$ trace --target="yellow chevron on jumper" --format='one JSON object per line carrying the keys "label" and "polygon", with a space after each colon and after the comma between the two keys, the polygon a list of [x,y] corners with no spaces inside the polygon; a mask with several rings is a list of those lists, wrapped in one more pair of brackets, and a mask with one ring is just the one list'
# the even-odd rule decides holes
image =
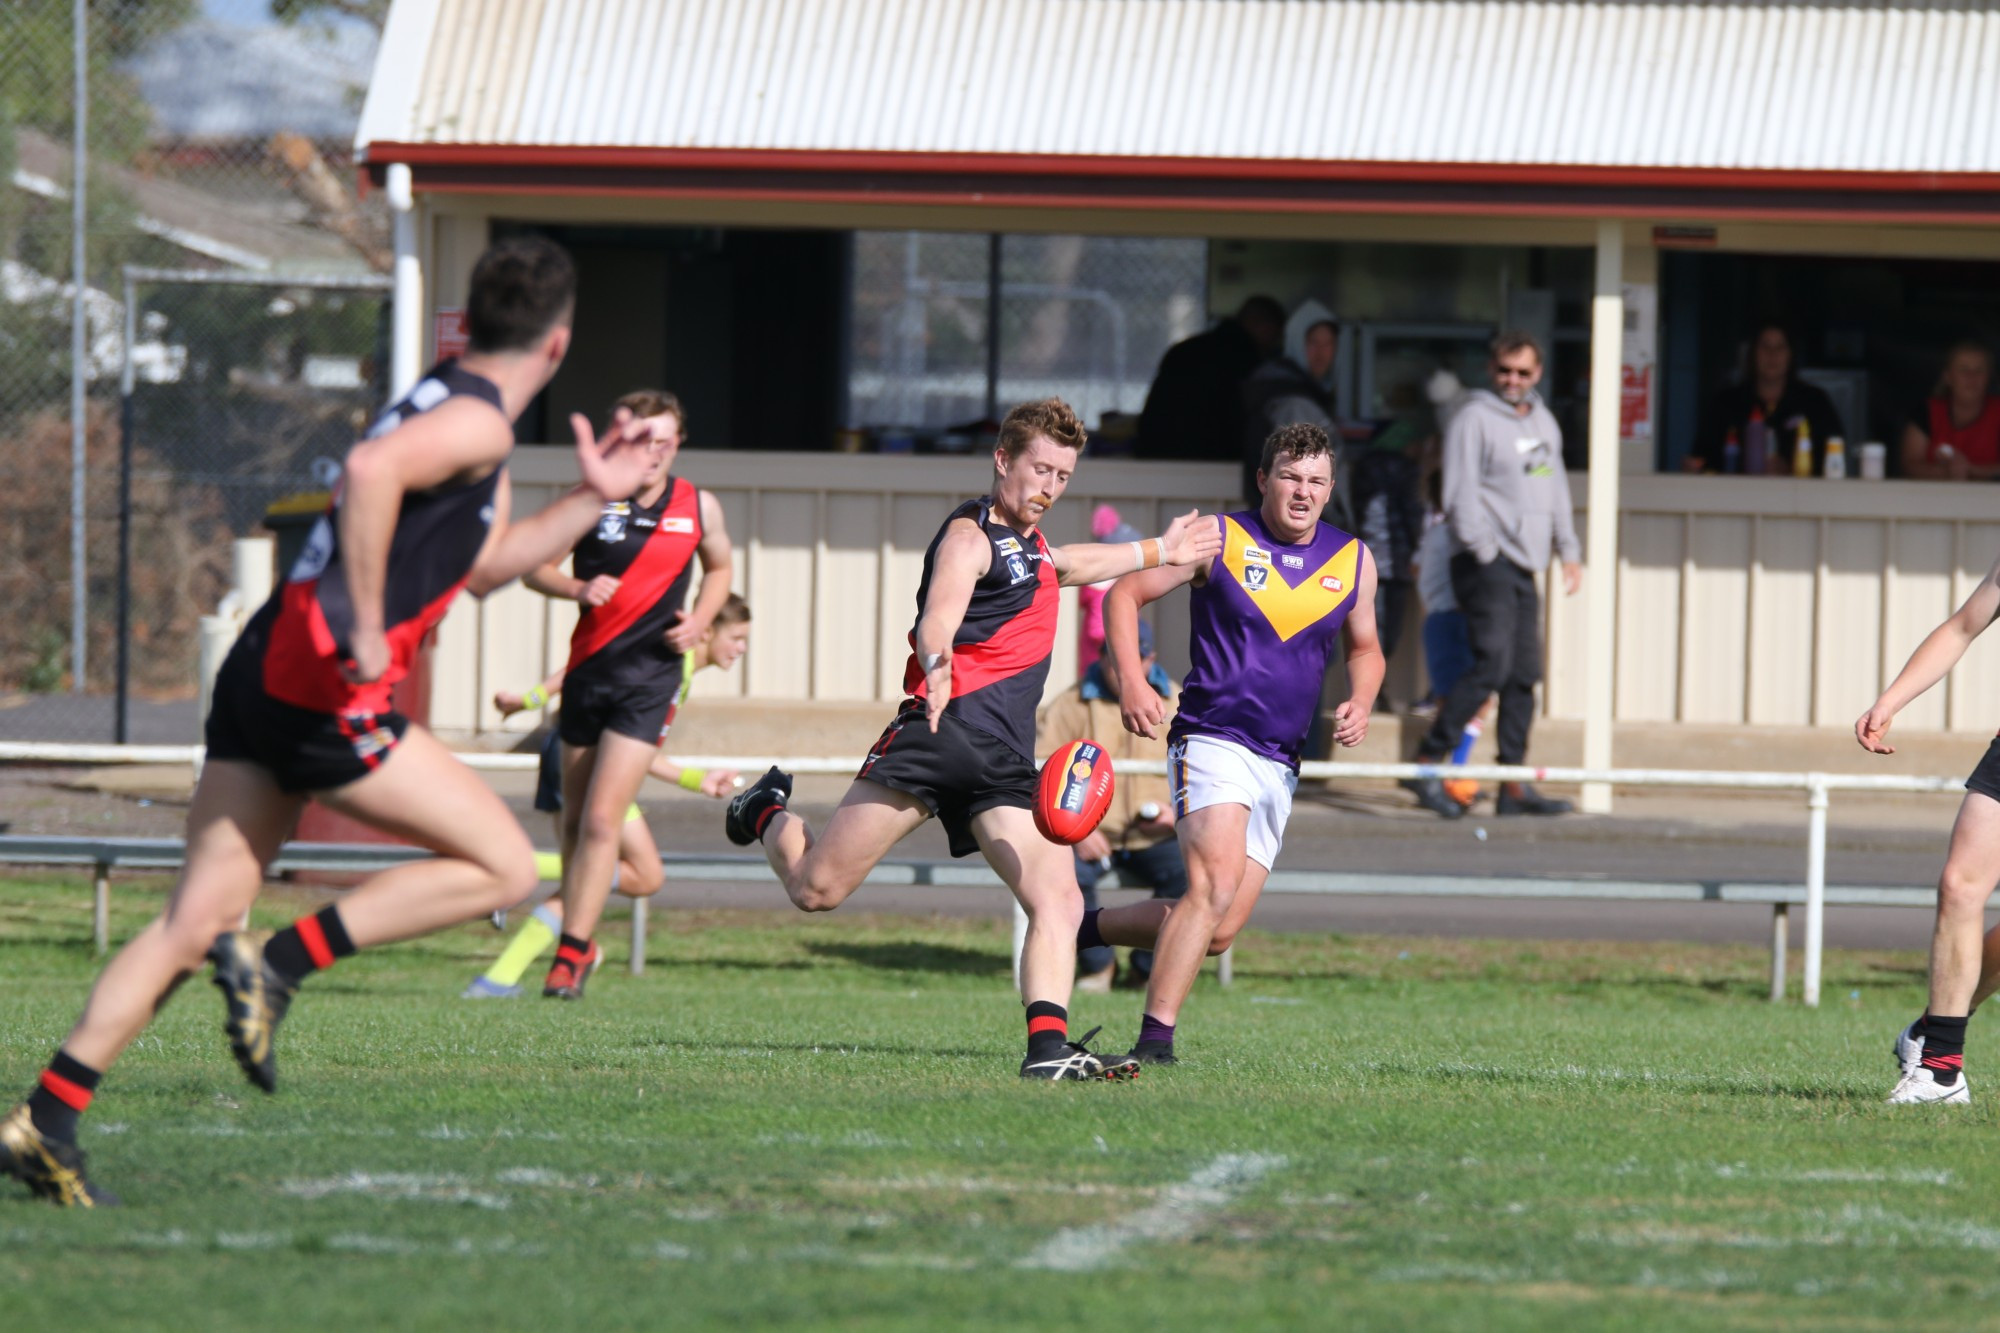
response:
{"label": "yellow chevron on jumper", "polygon": [[1256,546],[1239,522],[1225,516],[1224,566],[1262,613],[1283,642],[1335,611],[1356,587],[1361,544],[1352,538],[1322,565],[1295,587],[1288,584],[1276,568],[1274,554]]}

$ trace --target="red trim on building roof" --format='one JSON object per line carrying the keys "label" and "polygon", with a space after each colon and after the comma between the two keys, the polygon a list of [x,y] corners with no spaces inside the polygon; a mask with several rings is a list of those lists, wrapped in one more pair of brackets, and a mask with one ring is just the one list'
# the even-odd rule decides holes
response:
{"label": "red trim on building roof", "polygon": [[1689,190],[1832,190],[1958,193],[2000,191],[2000,173],[1663,167],[1425,162],[1331,161],[1043,154],[731,149],[381,142],[365,147],[367,163],[490,168],[559,167],[642,171],[703,170],[781,171],[807,173],[987,174],[997,176],[1146,177],[1187,181],[1358,182],[1516,186],[1650,187]]}

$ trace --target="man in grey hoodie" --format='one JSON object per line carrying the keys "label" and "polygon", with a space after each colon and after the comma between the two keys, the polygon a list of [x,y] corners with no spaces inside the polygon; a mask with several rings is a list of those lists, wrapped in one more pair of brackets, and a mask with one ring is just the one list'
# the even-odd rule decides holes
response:
{"label": "man in grey hoodie", "polygon": [[[1575,533],[1558,423],[1534,390],[1544,370],[1541,349],[1529,334],[1508,331],[1495,340],[1490,368],[1493,390],[1473,390],[1450,420],[1443,443],[1443,512],[1451,533],[1451,581],[1471,639],[1473,662],[1444,701],[1416,756],[1419,763],[1442,762],[1489,695],[1499,694],[1498,762],[1515,766],[1524,762],[1534,706],[1533,691],[1542,674],[1541,607],[1534,576],[1559,554],[1565,592],[1574,595],[1581,583],[1580,547]],[[1504,783],[1495,808],[1499,815],[1567,813],[1571,803],[1542,796],[1526,783]],[[1465,812],[1433,777],[1410,784],[1422,805],[1448,819]]]}

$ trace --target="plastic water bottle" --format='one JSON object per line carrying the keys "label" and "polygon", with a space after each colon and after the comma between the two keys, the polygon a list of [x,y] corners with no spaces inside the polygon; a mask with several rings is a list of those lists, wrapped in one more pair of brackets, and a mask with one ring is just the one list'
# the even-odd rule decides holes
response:
{"label": "plastic water bottle", "polygon": [[1808,421],[1804,418],[1800,418],[1797,423],[1793,451],[1793,476],[1800,478],[1811,478],[1814,474],[1812,440]]}
{"label": "plastic water bottle", "polygon": [[1743,470],[1750,475],[1763,475],[1767,470],[1768,446],[1768,432],[1761,408],[1754,406],[1744,436]]}
{"label": "plastic water bottle", "polygon": [[1828,438],[1823,474],[1827,479],[1845,479],[1847,475],[1844,439],[1838,436]]}

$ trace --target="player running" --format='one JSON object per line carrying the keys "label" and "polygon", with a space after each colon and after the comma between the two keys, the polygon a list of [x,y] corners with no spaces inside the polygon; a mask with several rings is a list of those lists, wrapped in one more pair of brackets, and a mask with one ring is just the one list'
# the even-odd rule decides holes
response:
{"label": "player running", "polygon": [[[491,967],[467,986],[461,999],[515,998],[521,994],[520,978],[534,961],[560,938],[564,905],[559,895],[538,905]],[[698,643],[684,655],[679,691],[665,716],[659,739],[662,746],[698,671],[710,667],[727,670],[741,657],[749,638],[750,612],[747,602],[731,592]],[[660,854],[636,801],[624,813],[611,889],[636,899],[649,898],[661,888],[665,879]],[[646,775],[717,800],[731,794],[739,779],[732,769],[707,770],[675,764],[662,750],[656,751]],[[565,838],[559,730],[551,729],[543,746],[534,808],[554,815],[558,842]],[[527,692],[499,691],[494,702],[504,716],[543,705],[562,690],[565,672],[559,671]],[[561,879],[563,860],[560,853],[537,853],[537,870],[542,879]],[[496,922],[504,926],[504,914],[496,914]]]}
{"label": "player running", "polygon": [[[526,585],[548,596],[580,601],[583,608],[573,633],[558,728],[562,749],[563,931],[542,991],[544,998],[581,999],[589,976],[603,956],[593,937],[618,871],[622,829],[661,743],[686,676],[684,655],[699,643],[730,593],[732,551],[718,500],[670,473],[683,437],[684,413],[674,394],[643,390],[620,399],[616,410],[631,413],[651,434],[657,459],[636,496],[604,505],[597,525],[577,542],[568,575],[549,562],[526,576]],[[683,612],[697,554],[702,572],[693,607]],[[660,876],[656,851],[645,875]]]}
{"label": "player running", "polygon": [[1178,904],[1156,900],[1086,914],[1078,946],[1124,945],[1155,950],[1139,1037],[1128,1059],[1171,1065],[1176,1019],[1206,956],[1226,950],[1249,917],[1278,854],[1297,783],[1300,752],[1317,708],[1320,684],[1344,629],[1350,697],[1334,710],[1334,740],[1346,747],[1362,743],[1385,670],[1374,621],[1375,565],[1362,542],[1318,520],[1332,493],[1335,458],[1323,429],[1304,423],[1283,428],[1266,439],[1258,476],[1262,506],[1221,517],[1222,551],[1210,563],[1130,574],[1113,586],[1104,603],[1107,643],[1118,669],[1124,724],[1139,736],[1154,736],[1164,708],[1139,667],[1138,609],[1191,584],[1190,670],[1169,735],[1169,782],[1188,873],[1188,889]]}
{"label": "player running", "polygon": [[[1940,881],[1930,959],[1928,1004],[1925,1012],[1898,1035],[1893,1046],[1901,1075],[1887,1100],[1893,1104],[1968,1104],[1970,1090],[1962,1068],[1965,1033],[1971,1014],[2000,987],[2000,928],[1982,934],[1985,906],[2000,876],[2000,738],[1995,738],[1967,780]],[[1854,725],[1858,743],[1873,754],[1894,754],[1886,736],[1898,712],[1947,675],[1973,642],[2000,614],[2000,563],[1996,563],[1959,608],[1925,638],[1893,681]]]}
{"label": "player running", "polygon": [[730,803],[726,833],[739,846],[759,841],[794,904],[807,912],[838,908],[893,846],[933,814],[941,820],[955,858],[981,852],[1018,899],[1030,920],[1020,968],[1029,1042],[1020,1075],[1048,1079],[1128,1077],[1137,1066],[1105,1061],[1068,1037],[1067,1006],[1074,979],[1076,930],[1083,912],[1070,849],[1044,839],[1032,820],[1038,773],[1032,758],[1035,724],[1056,631],[1059,586],[1088,585],[1140,567],[1205,564],[1220,547],[1216,529],[1193,512],[1172,521],[1164,536],[1139,542],[1050,546],[1037,526],[1066,488],[1087,437],[1069,406],[1053,398],[1015,407],[1000,425],[991,494],[954,508],[926,551],[904,687],[908,695],[817,840],[805,820],[785,809],[793,779],[775,767]]}
{"label": "player running", "polygon": [[[576,273],[567,254],[548,241],[532,238],[504,241],[481,256],[471,277],[468,354],[435,367],[349,451],[338,493],[285,582],[251,621],[221,667],[206,728],[207,758],[186,819],[186,862],[167,908],[106,965],[81,1015],[27,1100],[0,1121],[0,1168],[57,1205],[94,1206],[117,1200],[87,1179],[75,1129],[104,1072],[206,957],[227,1005],[226,1033],[245,1075],[268,1093],[276,1084],[273,1038],[302,979],[359,949],[426,934],[520,900],[535,884],[532,844],[496,794],[427,732],[393,711],[390,692],[462,586],[481,596],[564,551],[595,523],[604,503],[636,492],[650,460],[621,417],[600,447],[583,417],[572,417],[583,484],[532,517],[512,523],[506,461],[514,443],[513,421],[554,375],[570,344]],[[376,874],[340,902],[265,938],[236,930],[308,797],[439,855]]]}

